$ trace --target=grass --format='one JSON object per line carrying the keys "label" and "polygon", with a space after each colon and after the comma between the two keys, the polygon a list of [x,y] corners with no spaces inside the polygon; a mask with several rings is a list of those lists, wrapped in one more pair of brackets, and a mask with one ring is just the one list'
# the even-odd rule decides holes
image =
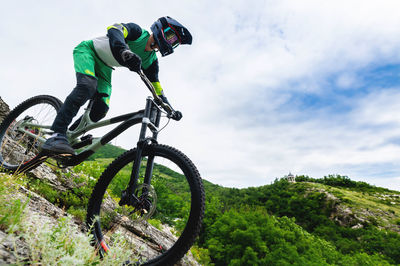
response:
{"label": "grass", "polygon": [[87,205],[94,186],[103,170],[100,166],[100,164],[95,162],[85,162],[74,167],[72,172],[63,172],[58,169],[54,171],[57,173],[59,181],[63,184],[67,179],[70,187],[72,183],[72,188],[65,191],[58,191],[49,183],[44,180],[40,180],[35,178],[27,178],[27,188],[39,194],[50,202],[63,209],[83,222],[85,220]]}
{"label": "grass", "polygon": [[15,198],[15,194],[18,189],[20,183],[22,183],[20,176],[14,176],[6,174],[0,174],[0,229],[9,233],[13,233],[19,230],[24,211],[28,203],[28,199]]}
{"label": "grass", "polygon": [[[17,264],[50,265],[121,265],[128,260],[134,262],[135,258],[130,257],[128,250],[138,250],[122,236],[114,233],[110,246],[112,251],[101,261],[98,254],[90,244],[91,236],[82,233],[72,221],[72,216],[84,221],[86,214],[87,203],[96,182],[106,167],[111,163],[114,159],[96,159],[96,161],[84,162],[73,168],[73,173],[58,169],[52,161],[48,165],[57,176],[57,182],[65,186],[60,191],[49,181],[45,179],[38,179],[32,175],[19,177],[0,174],[0,228],[22,239],[27,244],[29,251],[29,257],[18,258]],[[43,216],[36,213],[28,213],[26,207],[29,201],[21,195],[25,199],[18,199],[14,201],[10,195],[17,191],[21,183],[16,182],[17,178],[23,180],[23,184],[29,190],[37,193],[55,205],[65,210],[69,215],[56,220],[48,217],[43,220]],[[131,173],[132,163],[120,170],[119,175],[129,177]],[[163,226],[159,219],[150,219],[149,223],[161,230]],[[204,251],[199,249],[198,253],[203,255]],[[164,174],[166,178],[172,178]]]}
{"label": "grass", "polygon": [[29,264],[52,265],[122,265],[126,260],[135,261],[135,259],[131,258],[126,251],[129,248],[127,243],[122,238],[122,236],[117,236],[109,253],[102,260],[94,249],[90,244],[91,236],[79,232],[78,228],[73,224],[70,216],[62,217],[57,220],[56,224],[44,223],[36,214],[28,218],[24,227],[24,232],[23,236],[30,249],[30,253]]}
{"label": "grass", "polygon": [[[90,244],[92,236],[81,232],[78,228],[72,221],[72,216],[68,216],[62,217],[55,221],[48,217],[45,218],[37,213],[29,213],[27,209],[29,198],[23,195],[18,193],[19,186],[25,182],[21,181],[28,178],[25,176],[16,176],[0,173],[0,229],[10,235],[15,235],[24,241],[29,250],[29,257],[22,257],[15,252],[15,257],[17,258],[16,265],[110,265],[121,265],[129,259],[133,263],[136,259],[130,256],[126,250],[131,250],[135,247],[125,241],[121,235],[116,235],[112,244],[110,252],[101,260],[96,251]],[[15,246],[14,250],[18,250]]]}
{"label": "grass", "polygon": [[[308,185],[310,186],[322,189],[334,195],[341,200],[341,203],[351,208],[354,213],[362,217],[370,220],[380,226],[387,227],[390,225],[397,224],[400,220],[400,192],[395,192],[385,193],[385,195],[392,195],[389,200],[383,200],[384,196],[380,193],[362,192],[356,191],[346,188],[333,187],[317,183],[313,183]],[[368,215],[369,212],[372,215]]]}
{"label": "grass", "polygon": [[161,231],[163,228],[162,229],[162,224],[160,220],[156,219],[149,219],[148,222],[156,228]]}
{"label": "grass", "polygon": [[[28,246],[30,253],[29,258],[19,258],[19,263],[23,264],[44,265],[120,265],[127,260],[134,262],[135,258],[129,258],[127,250],[138,250],[117,233],[111,241],[111,253],[100,261],[98,256],[90,244],[91,237],[79,232],[78,228],[71,222],[72,216],[82,221],[85,220],[87,204],[95,184],[107,165],[114,159],[98,159],[95,161],[85,162],[73,168],[73,172],[66,172],[51,166],[57,177],[57,181],[67,185],[63,191],[58,191],[47,179],[38,179],[32,176],[13,177],[8,175],[2,175],[14,180],[7,182],[0,179],[0,191],[9,189],[13,183],[18,190],[19,185],[15,183],[15,178],[21,178],[28,189],[37,193],[55,205],[65,210],[70,216],[63,217],[55,222],[44,222],[40,216],[35,214],[24,215],[27,201],[12,202],[8,205],[14,212],[9,209],[0,209],[0,213],[8,214],[4,220],[8,225],[3,228],[13,228],[11,233],[18,232],[14,234],[24,239]],[[124,179],[120,182],[126,181],[126,177],[130,177],[131,169],[131,164],[121,170],[118,175],[121,178],[116,178],[116,185],[119,185],[119,179]],[[164,227],[160,219],[153,218],[148,221],[160,230]],[[204,250],[200,249],[197,251],[198,257],[204,257]],[[164,173],[159,173],[167,178],[172,178]],[[0,221],[4,218],[0,215]],[[5,194],[4,198],[9,197]]]}

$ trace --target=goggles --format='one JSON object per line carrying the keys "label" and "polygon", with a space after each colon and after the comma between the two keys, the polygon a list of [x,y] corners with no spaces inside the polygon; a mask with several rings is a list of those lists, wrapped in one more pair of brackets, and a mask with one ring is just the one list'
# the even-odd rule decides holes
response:
{"label": "goggles", "polygon": [[171,27],[168,27],[162,31],[164,39],[168,42],[167,43],[171,45],[173,49],[177,47],[180,43],[179,37],[178,36],[175,32]]}

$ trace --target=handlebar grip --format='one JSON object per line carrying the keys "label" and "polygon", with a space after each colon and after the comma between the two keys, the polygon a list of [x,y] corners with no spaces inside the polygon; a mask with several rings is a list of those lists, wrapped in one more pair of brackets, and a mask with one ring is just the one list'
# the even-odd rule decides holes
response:
{"label": "handlebar grip", "polygon": [[158,104],[169,114],[173,114],[173,110],[171,106],[163,102],[161,98],[156,94],[154,86],[153,86],[149,80],[145,75],[142,70],[141,70],[137,72],[140,77],[152,94],[155,101]]}

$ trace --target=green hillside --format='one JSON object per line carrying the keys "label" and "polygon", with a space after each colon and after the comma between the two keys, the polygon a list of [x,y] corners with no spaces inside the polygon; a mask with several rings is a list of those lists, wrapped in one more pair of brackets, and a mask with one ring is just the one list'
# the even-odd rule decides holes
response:
{"label": "green hillside", "polygon": [[120,147],[112,145],[113,144],[106,144],[106,145],[102,147],[95,153],[88,158],[88,160],[94,160],[98,158],[115,158],[117,157],[126,151],[126,150]]}
{"label": "green hillside", "polygon": [[[296,183],[289,183],[284,177],[269,185],[244,189],[228,188],[216,185],[204,180],[206,195],[206,212],[203,229],[197,244],[202,251],[203,263],[218,265],[280,265],[284,264],[347,265],[373,265],[400,264],[400,193],[395,191],[372,186],[364,182],[357,182],[343,176],[330,176],[320,179],[314,179],[304,176],[299,176]],[[156,190],[163,192],[159,196],[159,205],[154,218],[174,226],[180,226],[173,222],[186,207],[187,188],[181,186],[179,175],[160,165],[156,165],[155,172],[163,173],[154,185]],[[97,159],[102,168],[110,163],[110,159]]]}
{"label": "green hillside", "polygon": [[[257,217],[272,215],[278,219],[289,219],[312,236],[325,241],[332,246],[337,260],[331,260],[316,247],[314,257],[306,258],[311,263],[321,265],[318,259],[326,258],[326,264],[369,265],[381,265],[385,263],[400,264],[400,193],[381,188],[371,186],[365,183],[352,181],[348,177],[336,176],[331,176],[321,179],[313,179],[306,177],[297,177],[302,182],[290,183],[285,179],[276,180],[273,184],[264,186],[244,189],[224,188],[206,182],[207,204],[204,231],[201,237],[200,243],[209,249],[212,261],[217,265],[229,264],[244,256],[245,248],[240,252],[233,252],[235,243],[234,236],[236,230],[254,236],[253,241],[266,244],[274,234],[270,232],[260,238],[255,232],[261,233],[266,230],[263,225],[254,226],[254,213],[258,213]],[[294,240],[292,235],[291,249],[287,247],[288,243],[282,244],[281,249],[282,254],[286,254],[281,262],[276,261],[272,264],[292,264],[291,255],[297,261],[305,256],[303,245],[299,239]],[[254,242],[251,246],[262,266],[261,260],[270,256],[270,252],[276,252],[276,247],[272,250],[268,247],[267,251],[258,248]],[[238,226],[235,231],[234,225],[228,231],[230,236],[218,237],[221,232],[232,223]],[[362,258],[363,263],[355,261],[349,264],[342,261],[352,258]],[[226,222],[226,215],[233,215],[237,217],[238,222],[234,222],[234,217],[229,217],[229,223]],[[239,237],[236,244],[241,245],[242,241]],[[287,234],[292,234],[291,230],[285,229]],[[370,260],[375,262],[372,264],[366,262]],[[283,241],[284,238],[276,241]],[[214,241],[219,238],[219,242]],[[286,249],[291,251],[287,253]]]}
{"label": "green hillside", "polygon": [[[372,186],[364,182],[356,182],[344,176],[337,175],[316,179],[305,176],[296,176],[296,183],[291,183],[285,178],[277,179],[270,185],[242,189],[221,187],[204,180],[206,195],[206,211],[201,235],[192,251],[203,265],[392,265],[400,265],[400,192]],[[189,194],[187,189],[180,180],[182,176],[161,165],[155,165],[154,172],[156,176],[153,183],[158,196],[157,209],[151,222],[169,224],[179,230],[183,222],[180,217],[189,211],[188,200]],[[80,219],[84,219],[88,199],[96,180],[113,159],[109,158],[98,158],[94,161],[87,161],[74,168],[75,172],[88,174],[96,179],[83,179],[77,175],[72,175],[76,184],[87,183],[78,188],[52,196],[52,189],[42,182],[30,181],[29,187],[44,196]],[[119,179],[112,183],[111,190],[115,196],[124,188],[120,184],[128,178],[130,172],[128,168],[126,174],[121,173]]]}

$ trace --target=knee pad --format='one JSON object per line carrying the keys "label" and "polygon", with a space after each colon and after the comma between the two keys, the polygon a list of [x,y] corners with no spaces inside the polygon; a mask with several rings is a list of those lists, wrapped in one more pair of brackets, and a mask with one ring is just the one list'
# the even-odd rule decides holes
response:
{"label": "knee pad", "polygon": [[80,73],[76,73],[77,79],[77,84],[75,88],[69,97],[71,101],[75,104],[79,106],[81,106],[89,99],[93,97],[96,92],[97,88],[97,79],[91,76],[85,75]]}

